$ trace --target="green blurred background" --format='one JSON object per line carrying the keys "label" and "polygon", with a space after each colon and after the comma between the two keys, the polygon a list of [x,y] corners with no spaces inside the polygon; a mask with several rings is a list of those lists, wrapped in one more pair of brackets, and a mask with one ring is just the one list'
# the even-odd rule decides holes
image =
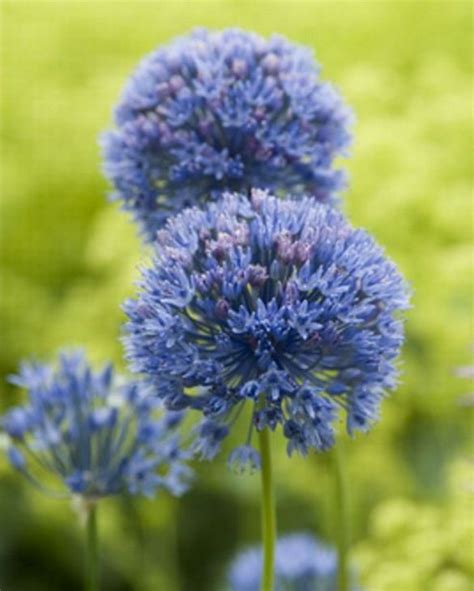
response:
{"label": "green blurred background", "polygon": [[[413,307],[408,316],[402,387],[384,404],[382,420],[370,434],[345,443],[352,512],[353,556],[366,591],[470,591],[473,587],[474,517],[472,459],[472,397],[468,396],[470,384],[455,375],[455,368],[472,363],[473,328],[472,323],[472,8],[470,2],[266,2],[224,1],[181,2],[95,1],[1,3],[2,127],[3,149],[1,219],[0,373],[9,374],[21,358],[34,354],[48,358],[63,344],[85,344],[96,361],[111,357],[121,364],[120,303],[133,292],[132,283],[141,254],[134,227],[105,197],[108,188],[101,174],[97,134],[110,124],[112,107],[129,72],[146,52],[199,24],[213,28],[239,26],[266,34],[277,32],[313,47],[323,67],[323,77],[336,83],[357,114],[354,145],[349,162],[351,185],[346,194],[346,210],[354,222],[372,231],[414,285]],[[258,476],[238,477],[226,470],[224,455],[216,463],[196,465],[199,480],[195,490],[179,502],[163,496],[153,501],[112,500],[104,502],[101,517],[104,590],[218,591],[227,564],[237,549],[258,539]],[[0,465],[0,587],[4,591],[73,591],[81,588],[82,532],[68,503],[41,497],[1,460]],[[331,542],[335,512],[330,454],[288,460],[281,441],[275,443],[280,529],[286,531],[305,528]],[[20,395],[1,380],[0,410],[19,401]]]}

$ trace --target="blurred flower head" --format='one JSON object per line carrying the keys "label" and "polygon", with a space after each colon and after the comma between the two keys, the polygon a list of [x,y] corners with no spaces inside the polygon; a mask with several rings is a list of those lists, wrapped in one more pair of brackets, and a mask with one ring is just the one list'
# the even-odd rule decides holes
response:
{"label": "blurred flower head", "polygon": [[[334,550],[322,544],[309,534],[297,533],[280,538],[277,543],[275,561],[275,591],[337,591],[337,556]],[[258,591],[260,587],[260,581],[262,566],[262,552],[258,546],[244,551],[235,560],[230,567],[228,578],[232,591]]]}
{"label": "blurred flower head", "polygon": [[61,352],[56,366],[24,362],[18,375],[11,377],[11,382],[28,391],[28,401],[22,406],[16,407],[0,418],[0,426],[9,438],[8,456],[12,465],[23,473],[31,481],[47,491],[47,473],[57,476],[70,492],[91,499],[127,492],[152,496],[161,488],[175,494],[181,494],[187,488],[190,472],[185,463],[186,454],[180,450],[178,436],[175,429],[181,420],[181,413],[160,413],[156,397],[150,398],[142,384],[125,380],[116,375],[110,363],[97,373],[92,370],[82,352]]}
{"label": "blurred flower head", "polygon": [[128,81],[115,112],[116,127],[102,136],[105,173],[115,188],[113,197],[121,201],[125,209],[131,212],[148,240],[153,240],[157,230],[169,214],[219,196],[223,190],[246,191],[251,187],[310,194],[323,201],[332,201],[345,182],[342,173],[333,166],[333,158],[344,153],[350,142],[348,129],[352,116],[333,86],[320,80],[319,67],[309,50],[276,35],[266,39],[255,34],[235,29],[213,32],[199,29],[152,53],[143,60]]}
{"label": "blurred flower head", "polygon": [[[407,307],[407,288],[396,267],[366,232],[353,229],[339,211],[308,198],[281,200],[262,191],[254,191],[250,201],[246,195],[227,194],[203,211],[191,208],[174,218],[158,234],[153,265],[144,270],[138,297],[127,302],[126,347],[132,370],[144,374],[170,410],[197,409],[205,416],[197,428],[196,450],[205,458],[212,459],[246,404],[252,406],[252,424],[259,430],[282,425],[290,454],[295,450],[305,454],[309,448],[324,450],[334,445],[334,424],[340,408],[346,410],[348,431],[367,430],[375,418],[384,393],[396,384],[395,360],[403,340],[403,326],[398,313]],[[231,463],[257,467],[258,459],[249,447],[252,430],[244,447],[232,454]]]}

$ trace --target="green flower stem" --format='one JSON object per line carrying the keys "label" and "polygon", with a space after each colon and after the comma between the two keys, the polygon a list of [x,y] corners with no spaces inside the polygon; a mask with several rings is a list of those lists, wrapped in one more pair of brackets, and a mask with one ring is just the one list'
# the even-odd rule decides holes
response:
{"label": "green flower stem", "polygon": [[270,433],[267,427],[259,432],[259,438],[261,458],[262,505],[262,534],[263,556],[263,567],[260,591],[274,591],[274,569],[275,555],[276,533],[276,519],[275,504],[273,492],[270,440]]}
{"label": "green flower stem", "polygon": [[181,586],[180,581],[179,554],[178,548],[179,540],[179,530],[178,526],[179,518],[179,507],[177,499],[168,495],[169,511],[169,518],[170,518],[168,530],[168,549],[167,562],[169,570],[169,575],[173,582],[173,591],[179,591]]}
{"label": "green flower stem", "polygon": [[335,515],[337,538],[338,560],[338,591],[349,591],[348,555],[349,549],[349,540],[350,536],[349,529],[349,511],[348,504],[346,475],[344,461],[344,455],[342,447],[342,442],[338,441],[333,452],[335,484],[335,494],[336,508]]}
{"label": "green flower stem", "polygon": [[99,591],[98,546],[97,519],[97,506],[95,502],[90,502],[86,509],[87,513],[86,522],[86,591]]}

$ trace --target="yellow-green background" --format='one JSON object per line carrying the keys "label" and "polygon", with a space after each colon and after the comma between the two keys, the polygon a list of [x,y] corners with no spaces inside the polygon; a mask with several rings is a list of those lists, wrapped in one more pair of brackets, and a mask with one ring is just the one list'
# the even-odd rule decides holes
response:
{"label": "yellow-green background", "polygon": [[[472,10],[469,2],[295,2],[234,1],[144,2],[137,1],[5,2],[1,3],[2,135],[0,373],[12,372],[21,358],[33,354],[48,358],[63,344],[85,344],[96,361],[110,357],[121,363],[120,304],[131,289],[141,251],[133,226],[105,197],[107,186],[101,174],[97,135],[110,124],[112,107],[127,75],[144,53],[199,24],[211,27],[239,26],[266,34],[278,32],[314,48],[325,78],[336,83],[357,114],[354,145],[348,165],[352,179],[345,206],[354,223],[372,231],[400,266],[414,288],[413,308],[408,315],[403,384],[384,405],[382,419],[372,433],[346,442],[355,558],[366,591],[470,591],[473,583],[474,514],[470,435],[469,383],[453,375],[456,367],[471,363],[474,337],[470,318],[472,299]],[[223,457],[212,464],[196,465],[199,478],[196,488],[179,503],[164,496],[153,501],[110,500],[104,503],[101,518],[103,544],[104,590],[209,591],[222,588],[219,583],[228,560],[239,547],[258,538],[258,476],[240,478],[227,471]],[[81,589],[81,531],[68,504],[39,496],[0,460],[0,588],[4,591],[57,591]],[[330,456],[287,459],[280,441],[275,444],[280,529],[307,529],[331,541],[333,514]],[[0,409],[20,401],[21,395],[2,382]]]}

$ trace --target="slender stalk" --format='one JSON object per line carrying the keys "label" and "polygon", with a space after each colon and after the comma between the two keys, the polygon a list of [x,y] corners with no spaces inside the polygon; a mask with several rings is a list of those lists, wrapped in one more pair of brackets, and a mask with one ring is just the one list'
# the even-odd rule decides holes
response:
{"label": "slender stalk", "polygon": [[99,591],[98,546],[97,521],[97,506],[95,502],[91,502],[87,507],[86,536],[86,591]]}
{"label": "slender stalk", "polygon": [[333,456],[334,460],[335,492],[336,509],[335,514],[337,538],[338,560],[338,591],[349,591],[348,555],[350,542],[349,523],[349,511],[348,504],[346,475],[344,461],[344,455],[342,447],[342,442],[338,441],[335,447]]}
{"label": "slender stalk", "polygon": [[170,521],[167,534],[167,543],[168,549],[167,562],[169,569],[169,575],[173,582],[173,591],[179,591],[181,587],[180,571],[179,564],[179,552],[178,547],[179,541],[178,532],[179,534],[178,523],[179,516],[178,511],[179,507],[177,499],[170,497],[168,501],[170,509],[168,513]]}
{"label": "slender stalk", "polygon": [[261,458],[262,505],[262,534],[263,556],[263,564],[260,591],[274,591],[274,568],[276,536],[276,519],[275,504],[273,492],[270,440],[270,433],[267,427],[259,432],[259,438]]}

